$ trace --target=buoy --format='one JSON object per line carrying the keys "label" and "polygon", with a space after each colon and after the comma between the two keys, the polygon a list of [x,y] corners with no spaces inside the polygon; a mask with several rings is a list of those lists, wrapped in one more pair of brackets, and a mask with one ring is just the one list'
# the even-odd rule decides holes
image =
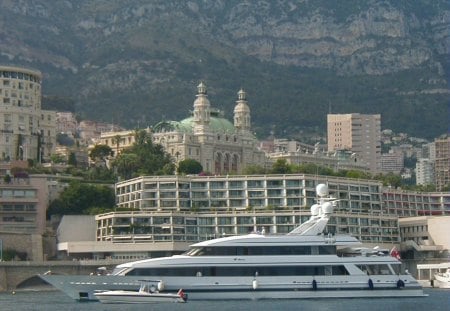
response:
{"label": "buoy", "polygon": [[253,280],[252,285],[253,289],[256,290],[257,289],[259,285],[257,280]]}
{"label": "buoy", "polygon": [[15,295],[17,293],[14,291],[12,291],[12,295]]}

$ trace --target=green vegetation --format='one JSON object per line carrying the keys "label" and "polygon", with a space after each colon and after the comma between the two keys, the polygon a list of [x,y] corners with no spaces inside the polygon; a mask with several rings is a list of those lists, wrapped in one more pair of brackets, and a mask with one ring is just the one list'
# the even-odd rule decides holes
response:
{"label": "green vegetation", "polygon": [[269,170],[259,166],[250,166],[245,169],[243,173],[248,175],[261,174],[304,174],[350,178],[372,180],[380,180],[384,186],[390,186],[395,188],[400,187],[413,190],[426,192],[433,191],[434,187],[432,186],[418,186],[414,187],[406,183],[401,177],[402,176],[393,173],[373,175],[367,172],[355,170],[343,170],[335,171],[331,168],[310,163],[306,164],[290,164],[284,159],[278,159]]}
{"label": "green vegetation", "polygon": [[113,209],[115,205],[115,196],[113,188],[111,186],[99,185],[95,185],[74,181],[60,194],[59,198],[51,202],[47,211],[47,216],[56,215],[68,215],[91,214],[96,214],[99,210],[104,211]]}
{"label": "green vegetation", "polygon": [[186,159],[184,160],[179,162],[177,170],[178,174],[198,174],[202,172],[203,168],[201,164],[197,161],[192,159]]}
{"label": "green vegetation", "polygon": [[113,168],[122,179],[128,179],[143,175],[172,175],[175,171],[175,166],[170,155],[166,153],[161,145],[157,144],[153,144],[151,137],[146,131],[142,130],[135,133],[136,140],[132,147],[124,149],[116,158],[112,163]]}
{"label": "green vegetation", "polygon": [[27,260],[27,253],[25,252],[20,252],[12,248],[5,248],[2,253],[2,257],[3,261],[22,260]]}

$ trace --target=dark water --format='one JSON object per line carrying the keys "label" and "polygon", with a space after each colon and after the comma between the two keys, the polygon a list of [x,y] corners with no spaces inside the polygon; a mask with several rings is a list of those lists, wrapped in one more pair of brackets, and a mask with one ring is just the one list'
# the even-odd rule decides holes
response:
{"label": "dark water", "polygon": [[255,310],[259,311],[272,310],[290,311],[295,310],[311,310],[318,311],[322,310],[339,311],[371,311],[380,310],[387,311],[391,310],[424,311],[450,311],[450,290],[426,289],[425,292],[430,296],[418,298],[382,298],[326,299],[314,300],[310,299],[302,300],[271,300],[249,301],[191,301],[185,304],[173,303],[151,304],[102,304],[98,302],[77,302],[60,292],[56,291],[49,291],[6,293],[0,293],[0,311],[40,310],[51,311],[55,310],[62,311],[89,310],[104,311],[117,310],[131,310],[135,311],[146,310],[162,310],[166,311],[175,310],[192,311],[203,310],[226,311]]}

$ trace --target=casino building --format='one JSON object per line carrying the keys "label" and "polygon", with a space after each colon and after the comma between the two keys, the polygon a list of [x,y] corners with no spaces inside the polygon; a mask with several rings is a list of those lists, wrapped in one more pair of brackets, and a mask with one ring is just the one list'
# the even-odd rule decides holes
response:
{"label": "casino building", "polygon": [[208,98],[206,85],[202,82],[197,87],[197,94],[193,106],[192,116],[180,121],[163,121],[155,125],[153,129],[153,138],[154,142],[162,145],[168,153],[172,155],[177,163],[185,159],[194,159],[201,163],[204,171],[215,175],[231,173],[240,173],[247,165],[264,165],[266,160],[264,152],[258,149],[259,143],[251,131],[251,118],[250,111],[244,90],[239,90],[234,112],[234,124],[224,118],[223,113],[212,107]]}

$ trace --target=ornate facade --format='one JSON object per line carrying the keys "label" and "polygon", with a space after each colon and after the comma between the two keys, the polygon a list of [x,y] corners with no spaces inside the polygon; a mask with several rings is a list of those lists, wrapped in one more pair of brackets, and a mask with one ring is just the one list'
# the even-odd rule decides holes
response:
{"label": "ornate facade", "polygon": [[234,110],[234,124],[224,118],[222,112],[211,107],[205,83],[201,82],[197,87],[198,92],[193,105],[193,115],[181,121],[162,121],[153,127],[153,141],[163,146],[168,153],[172,155],[177,163],[185,159],[193,159],[201,163],[204,171],[218,175],[232,173],[240,173],[247,165],[265,165],[265,153],[258,149],[259,142],[251,132],[250,110],[246,98],[246,93],[241,89],[238,93],[238,98]]}

